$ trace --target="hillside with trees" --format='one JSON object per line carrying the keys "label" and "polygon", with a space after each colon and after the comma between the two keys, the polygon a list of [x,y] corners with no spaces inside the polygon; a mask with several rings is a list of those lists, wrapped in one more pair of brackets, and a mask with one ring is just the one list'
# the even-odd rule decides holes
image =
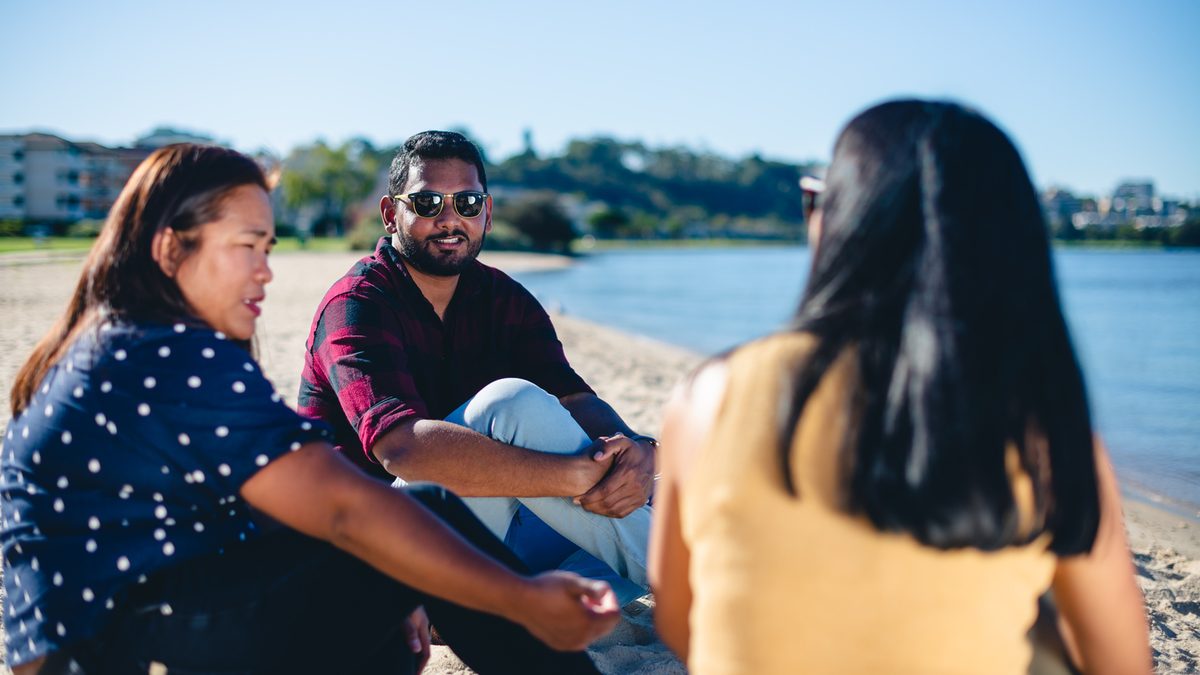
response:
{"label": "hillside with trees", "polygon": [[[712,237],[799,239],[804,232],[798,179],[813,167],[768,160],[756,155],[737,160],[684,148],[650,148],[639,142],[624,142],[604,137],[570,141],[561,154],[541,157],[528,150],[496,163],[488,162],[489,189],[496,198],[497,232],[493,242],[501,246],[560,251],[575,235],[587,233],[600,238],[657,238]],[[377,147],[363,139],[353,139],[335,147],[320,141],[296,148],[283,160],[280,184],[280,221],[285,231],[318,236],[337,236],[348,232],[360,248],[374,241],[379,231],[374,203],[386,184],[386,171],[396,147]]]}

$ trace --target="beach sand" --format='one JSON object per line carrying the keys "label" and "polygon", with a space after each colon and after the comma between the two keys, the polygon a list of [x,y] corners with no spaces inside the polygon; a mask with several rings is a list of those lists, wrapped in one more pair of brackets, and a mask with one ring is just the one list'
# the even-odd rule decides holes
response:
{"label": "beach sand", "polygon": [[[1140,584],[1146,596],[1156,667],[1158,673],[1200,673],[1200,524],[1130,498],[1125,503],[1126,519]],[[623,333],[567,316],[554,317],[569,358],[578,372],[638,431],[656,435],[660,429],[662,408],[675,383],[702,359],[699,355],[656,341]],[[275,274],[259,325],[259,351],[264,370],[289,403],[295,403],[304,346],[315,307],[329,285],[351,266],[361,254],[301,253],[276,254],[271,261]],[[8,424],[8,388],[24,358],[61,312],[78,276],[82,257],[34,254],[0,256],[0,420]],[[684,673],[684,668],[653,635],[653,600],[648,597],[627,607],[618,629],[590,650],[604,673]],[[509,271],[554,267],[571,264],[566,258],[515,253],[485,253],[483,261]],[[445,647],[437,647],[427,673],[471,673]]]}

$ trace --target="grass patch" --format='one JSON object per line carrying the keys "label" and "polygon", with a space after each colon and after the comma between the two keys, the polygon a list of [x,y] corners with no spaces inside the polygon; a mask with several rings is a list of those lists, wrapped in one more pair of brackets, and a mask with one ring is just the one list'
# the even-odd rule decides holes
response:
{"label": "grass patch", "polygon": [[[94,238],[62,237],[35,238],[31,237],[0,237],[0,255],[8,253],[35,252],[87,252],[94,242]],[[302,247],[298,238],[292,237],[285,237],[279,239],[274,251],[284,253],[298,251],[329,252],[347,252],[351,250],[348,240],[340,238],[309,238]]]}
{"label": "grass patch", "polygon": [[41,238],[26,237],[0,237],[0,254],[18,252],[41,251],[87,251],[91,246],[94,240],[89,238],[54,237]]}

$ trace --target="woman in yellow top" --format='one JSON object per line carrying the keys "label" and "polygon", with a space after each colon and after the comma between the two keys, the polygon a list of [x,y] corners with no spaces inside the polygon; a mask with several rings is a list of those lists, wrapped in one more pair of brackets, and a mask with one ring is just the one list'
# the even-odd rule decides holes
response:
{"label": "woman in yellow top", "polygon": [[669,646],[687,660],[691,673],[1024,673],[1032,656],[1026,635],[1036,618],[1038,597],[1052,588],[1062,615],[1061,627],[1074,660],[1086,673],[1145,673],[1151,668],[1145,615],[1123,529],[1118,490],[1106,452],[1092,432],[1085,387],[1056,293],[1044,221],[1028,174],[1008,137],[980,114],[951,103],[895,100],[869,109],[852,120],[837,140],[821,207],[809,226],[813,257],[810,278],[792,329],[747,345],[703,368],[668,406],[650,556],[659,632]]}

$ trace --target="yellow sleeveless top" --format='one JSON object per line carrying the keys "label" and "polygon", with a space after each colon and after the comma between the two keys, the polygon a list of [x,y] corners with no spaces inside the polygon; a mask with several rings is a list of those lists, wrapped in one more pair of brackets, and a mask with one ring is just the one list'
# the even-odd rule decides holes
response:
{"label": "yellow sleeveless top", "polygon": [[[838,509],[842,483],[837,449],[851,422],[849,397],[855,378],[855,359],[845,353],[834,363],[806,404],[792,451],[794,479],[800,498],[790,497],[782,487],[775,438],[779,396],[786,385],[780,373],[810,353],[815,343],[811,335],[789,334],[769,337],[739,349],[728,360],[725,394],[710,437],[680,488],[681,525],[690,553],[691,608],[689,670],[694,675],[737,673],[769,674],[900,673],[1026,673],[1032,652],[1025,636],[1036,619],[1036,600],[1049,586],[1055,563],[1042,538],[1030,545],[989,553],[973,550],[942,551],[919,544],[912,536],[878,532],[866,518],[847,515]],[[1032,506],[1032,488],[1026,475],[1011,470],[1018,504]]]}

